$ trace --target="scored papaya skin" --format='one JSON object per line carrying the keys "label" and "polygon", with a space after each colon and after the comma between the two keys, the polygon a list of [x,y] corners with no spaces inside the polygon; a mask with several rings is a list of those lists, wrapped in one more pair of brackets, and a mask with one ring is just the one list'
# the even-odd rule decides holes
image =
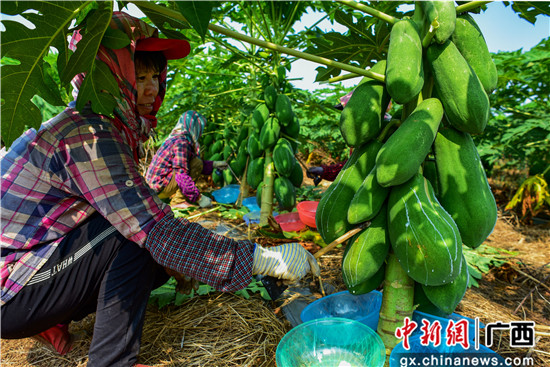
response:
{"label": "scored papaya skin", "polygon": [[462,258],[462,242],[459,231],[452,218],[439,203],[434,193],[431,184],[418,172],[410,180],[403,184],[392,188],[388,201],[388,224],[391,246],[401,265],[410,277],[421,284],[434,286],[446,284],[452,281],[459,275]]}

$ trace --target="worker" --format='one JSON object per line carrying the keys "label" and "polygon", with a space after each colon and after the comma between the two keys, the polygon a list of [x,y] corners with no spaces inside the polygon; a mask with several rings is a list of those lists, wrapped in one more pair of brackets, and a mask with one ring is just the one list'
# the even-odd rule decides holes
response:
{"label": "worker", "polygon": [[[311,273],[319,275],[319,267],[313,256],[296,242],[272,247],[263,247],[247,240],[237,241],[217,234],[182,217],[176,218],[170,208],[146,182],[139,169],[139,160],[144,151],[141,146],[149,137],[156,124],[156,115],[165,94],[167,60],[186,57],[191,49],[186,40],[160,39],[156,29],[124,12],[114,12],[109,27],[113,31],[127,35],[130,41],[126,47],[111,49],[101,44],[95,61],[106,65],[119,89],[112,117],[92,112],[90,102],[78,109],[74,101],[59,115],[43,123],[38,131],[31,128],[22,134],[1,157],[1,313],[1,337],[8,339],[34,337],[60,354],[66,354],[73,347],[68,325],[95,312],[94,332],[88,354],[88,366],[137,366],[146,307],[151,291],[168,280],[167,268],[225,292],[232,292],[245,288],[256,273],[293,282]],[[72,82],[76,102],[81,87],[91,75],[77,74]],[[69,43],[74,52],[82,36],[78,29]]]}
{"label": "worker", "polygon": [[204,130],[206,123],[206,117],[195,111],[186,111],[181,116],[168,137],[155,154],[148,168],[146,175],[147,182],[158,194],[161,199],[171,198],[170,204],[172,208],[184,208],[195,202],[201,207],[210,207],[212,203],[209,197],[201,194],[195,182],[202,175],[211,175],[214,169],[223,170],[227,169],[228,163],[224,161],[203,161],[200,157],[200,149],[199,140]]}

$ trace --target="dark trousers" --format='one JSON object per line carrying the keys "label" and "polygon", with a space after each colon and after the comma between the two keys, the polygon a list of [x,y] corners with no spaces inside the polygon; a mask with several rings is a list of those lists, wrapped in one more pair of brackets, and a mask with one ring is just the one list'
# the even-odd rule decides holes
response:
{"label": "dark trousers", "polygon": [[166,282],[170,278],[161,266],[154,262],[148,251],[125,238],[101,216],[96,214],[66,237],[40,270],[18,294],[1,308],[1,338],[15,339],[33,336],[54,326],[79,320],[96,311],[93,337],[90,348],[88,366],[118,366],[129,367],[136,363],[147,303],[151,291]]}

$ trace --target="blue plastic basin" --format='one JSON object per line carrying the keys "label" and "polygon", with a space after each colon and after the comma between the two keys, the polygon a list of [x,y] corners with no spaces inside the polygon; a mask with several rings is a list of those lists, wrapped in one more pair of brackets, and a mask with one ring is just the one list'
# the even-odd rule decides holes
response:
{"label": "blue plastic basin", "polygon": [[258,205],[256,201],[256,197],[254,195],[253,197],[249,197],[244,199],[242,203],[244,206],[248,208],[250,212],[260,211],[261,209]]}
{"label": "blue plastic basin", "polygon": [[240,191],[240,185],[235,184],[231,184],[224,187],[218,190],[212,192],[213,197],[218,203],[227,204],[233,204],[237,201]]}
{"label": "blue plastic basin", "polygon": [[360,322],[368,326],[373,330],[377,330],[380,309],[382,301],[382,293],[376,290],[362,295],[353,295],[348,291],[344,291],[332,294],[319,299],[311,303],[302,310],[300,317],[303,323],[314,319],[325,318],[338,317],[350,319]]}
{"label": "blue plastic basin", "polygon": [[[362,295],[354,295],[346,291],[335,293],[319,299],[306,306],[302,311],[300,317],[303,322],[320,318],[341,317],[355,320],[365,324],[375,330],[377,330],[380,309],[382,302],[382,293],[376,290]],[[447,329],[446,328],[450,319],[457,321],[464,319],[468,320],[468,335],[470,340],[474,340],[475,336],[475,320],[455,313],[452,314],[446,318],[436,316],[418,311],[413,311],[413,321],[417,322],[417,327],[412,335],[421,333],[422,319],[428,320],[431,324],[436,320],[440,322],[443,331]],[[480,322],[480,328],[486,326]]]}

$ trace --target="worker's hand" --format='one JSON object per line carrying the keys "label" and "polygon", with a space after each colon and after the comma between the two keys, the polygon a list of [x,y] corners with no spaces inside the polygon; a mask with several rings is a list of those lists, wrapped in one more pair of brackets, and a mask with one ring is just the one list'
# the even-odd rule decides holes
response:
{"label": "worker's hand", "polygon": [[288,243],[272,247],[266,247],[256,244],[253,263],[253,275],[259,274],[287,280],[293,282],[302,278],[307,274],[311,272],[314,276],[320,276],[320,269],[318,264],[313,255],[298,243]]}
{"label": "worker's hand", "polygon": [[213,206],[212,205],[212,200],[208,197],[204,195],[201,195],[201,196],[197,203],[201,208],[205,208]]}
{"label": "worker's hand", "polygon": [[215,169],[222,170],[222,171],[228,168],[228,163],[225,161],[214,161],[213,164],[213,168]]}
{"label": "worker's hand", "polygon": [[323,171],[323,167],[313,166],[315,167],[310,167],[308,170],[308,172],[314,175],[322,175],[324,170]]}
{"label": "worker's hand", "polygon": [[189,295],[193,289],[194,290],[197,291],[200,285],[198,281],[185,275],[168,268],[164,268],[167,274],[174,277],[177,283],[176,286],[176,291],[184,295]]}

